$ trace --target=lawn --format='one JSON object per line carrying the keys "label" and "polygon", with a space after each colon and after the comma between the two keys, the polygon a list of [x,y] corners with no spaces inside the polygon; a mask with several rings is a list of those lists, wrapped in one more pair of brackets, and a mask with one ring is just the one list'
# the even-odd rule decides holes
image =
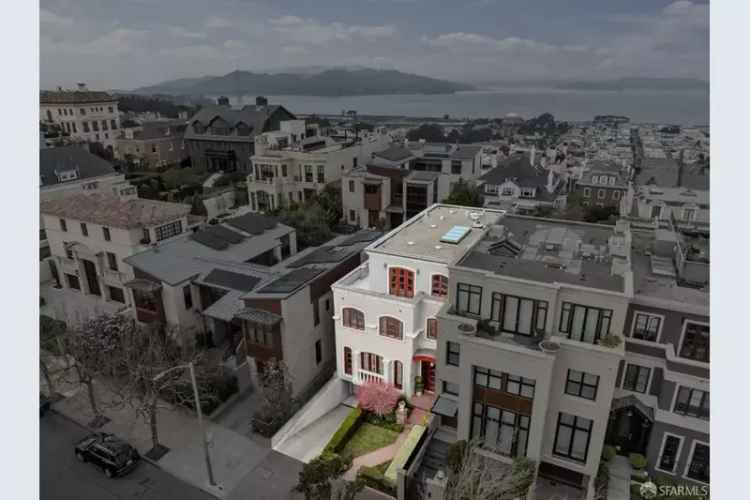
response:
{"label": "lawn", "polygon": [[358,457],[378,449],[389,445],[396,441],[399,433],[368,423],[363,423],[356,432],[349,440],[341,452],[342,454],[351,453],[353,457]]}

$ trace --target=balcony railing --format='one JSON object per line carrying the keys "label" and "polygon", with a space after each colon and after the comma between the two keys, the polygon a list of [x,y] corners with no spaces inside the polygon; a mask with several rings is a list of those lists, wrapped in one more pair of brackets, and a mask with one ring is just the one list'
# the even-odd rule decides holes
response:
{"label": "balcony railing", "polygon": [[370,382],[383,383],[385,380],[384,376],[376,373],[363,370],[358,370],[358,383],[362,384]]}

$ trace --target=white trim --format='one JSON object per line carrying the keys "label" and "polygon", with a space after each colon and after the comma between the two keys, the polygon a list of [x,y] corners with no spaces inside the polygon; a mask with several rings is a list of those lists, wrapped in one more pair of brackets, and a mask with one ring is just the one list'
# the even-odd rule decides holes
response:
{"label": "white trim", "polygon": [[679,359],[684,359],[695,362],[707,367],[710,363],[697,360],[692,360],[689,358],[682,358],[680,355],[686,331],[686,327],[688,323],[691,323],[699,325],[710,326],[710,322],[704,322],[688,319],[683,320],[682,329],[679,340],[678,347],[675,352],[675,356]]}
{"label": "white trim", "polygon": [[[664,432],[662,441],[655,466],[654,465],[655,470],[676,476],[679,475],[678,470],[679,461],[685,439],[686,437],[675,434]],[[670,471],[660,468],[659,465],[661,461],[665,446],[668,435],[679,439],[680,440],[675,457],[674,470]]]}
{"label": "white trim", "polygon": [[685,469],[682,478],[701,484],[707,485],[710,484],[699,480],[692,478],[688,476],[689,469],[694,455],[696,444],[701,444],[709,448],[709,457],[710,455],[710,444],[706,442],[694,439],[691,444],[690,453],[689,451],[687,462],[686,460]]}
{"label": "white trim", "polygon": [[[639,341],[647,342],[649,344],[660,343],[661,335],[663,331],[665,320],[665,315],[653,313],[635,309],[633,309],[633,313],[631,321],[631,326],[628,338]],[[660,323],[659,328],[657,332],[655,340],[650,340],[638,339],[633,337],[636,321],[636,316],[640,314],[644,314],[642,315],[657,317],[660,319]]]}
{"label": "white trim", "polygon": [[[626,359],[626,363],[625,367],[623,371],[623,375],[620,388],[625,391],[634,393],[647,395],[650,394],[651,383],[653,378],[654,370],[653,366],[646,365],[642,365],[635,363],[630,362]],[[625,388],[624,385],[629,365],[637,366],[640,368],[647,368],[649,371],[645,392],[641,392],[628,389]]]}

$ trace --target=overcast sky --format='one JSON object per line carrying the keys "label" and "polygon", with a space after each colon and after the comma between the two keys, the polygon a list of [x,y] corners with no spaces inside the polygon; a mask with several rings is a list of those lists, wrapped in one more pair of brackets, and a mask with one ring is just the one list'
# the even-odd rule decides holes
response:
{"label": "overcast sky", "polygon": [[394,0],[40,0],[41,87],[69,86],[85,80],[90,87],[128,89],[181,77],[225,74],[236,69],[255,71],[304,66],[356,65],[394,69],[430,76],[470,82],[549,79],[603,79],[628,76],[709,78],[709,3],[683,0]]}

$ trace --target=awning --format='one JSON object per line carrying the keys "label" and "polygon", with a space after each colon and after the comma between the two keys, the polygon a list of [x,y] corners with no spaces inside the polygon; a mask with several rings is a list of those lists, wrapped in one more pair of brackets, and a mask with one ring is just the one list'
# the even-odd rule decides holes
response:
{"label": "awning", "polygon": [[426,361],[434,363],[436,360],[436,351],[433,349],[421,349],[417,350],[413,356],[413,361]]}
{"label": "awning", "polygon": [[628,407],[632,407],[636,409],[648,419],[649,421],[654,422],[654,410],[643,403],[637,397],[630,395],[613,400],[611,409],[613,411]]}
{"label": "awning", "polygon": [[139,278],[123,283],[125,287],[141,291],[148,292],[155,292],[161,289],[162,285],[159,283],[144,279],[137,279]]}
{"label": "awning", "polygon": [[234,317],[241,311],[244,309],[244,303],[241,299],[241,297],[245,292],[234,290],[230,291],[202,312],[204,316],[227,322],[231,322]]}
{"label": "awning", "polygon": [[432,413],[443,416],[452,418],[457,416],[457,402],[442,395],[441,394],[435,402],[432,408]]}
{"label": "awning", "polygon": [[393,213],[397,213],[402,214],[404,211],[402,205],[392,204],[385,209],[386,212]]}
{"label": "awning", "polygon": [[268,311],[254,308],[248,307],[236,313],[235,317],[244,320],[268,326],[273,326],[280,322],[283,318],[279,315]]}

